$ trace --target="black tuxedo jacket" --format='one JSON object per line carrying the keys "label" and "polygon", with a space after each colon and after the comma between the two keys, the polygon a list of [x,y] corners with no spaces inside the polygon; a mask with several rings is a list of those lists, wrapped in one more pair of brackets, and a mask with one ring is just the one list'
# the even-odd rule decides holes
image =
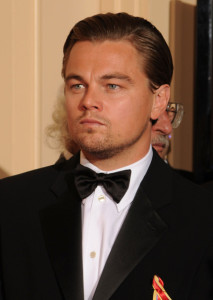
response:
{"label": "black tuxedo jacket", "polygon": [[[122,300],[127,299],[152,300],[153,295],[152,280],[154,275],[158,275],[164,282],[164,287],[172,300],[206,300],[213,299],[213,200],[206,191],[180,177],[154,153],[153,160],[145,177],[141,184],[107,261],[95,293],[93,300]],[[0,181],[0,271],[2,295],[3,300],[83,300],[81,232],[81,203],[73,182],[73,176],[70,172],[80,160],[78,155],[68,161],[55,165],[5,179]]]}

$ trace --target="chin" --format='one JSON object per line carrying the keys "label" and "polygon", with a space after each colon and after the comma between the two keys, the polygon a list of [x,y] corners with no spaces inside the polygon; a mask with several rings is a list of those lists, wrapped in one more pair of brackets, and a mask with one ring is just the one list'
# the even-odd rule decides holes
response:
{"label": "chin", "polygon": [[92,156],[97,158],[98,159],[107,159],[112,157],[119,153],[121,150],[116,148],[110,147],[103,147],[105,146],[98,144],[100,145],[90,145],[80,144],[80,147],[84,153],[86,153]]}

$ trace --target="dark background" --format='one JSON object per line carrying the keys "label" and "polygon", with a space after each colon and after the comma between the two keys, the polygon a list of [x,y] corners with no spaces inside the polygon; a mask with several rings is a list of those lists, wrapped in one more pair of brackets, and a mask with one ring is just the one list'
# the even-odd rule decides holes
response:
{"label": "dark background", "polygon": [[205,182],[213,179],[213,97],[212,99],[213,91],[213,82],[212,78],[213,70],[213,54],[212,56],[213,48],[212,36],[213,26],[212,27],[213,19],[213,0],[197,0],[197,7],[195,27],[196,34],[195,41],[195,80],[194,103],[194,141],[193,166],[193,170],[195,181],[199,183]]}

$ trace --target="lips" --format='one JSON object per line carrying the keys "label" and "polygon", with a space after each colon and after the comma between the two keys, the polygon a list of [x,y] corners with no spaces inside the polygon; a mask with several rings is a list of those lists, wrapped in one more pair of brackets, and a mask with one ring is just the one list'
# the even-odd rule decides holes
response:
{"label": "lips", "polygon": [[80,122],[80,124],[87,125],[92,125],[90,126],[95,125],[105,125],[100,121],[95,119],[91,119],[87,118],[88,119],[82,119]]}
{"label": "lips", "polygon": [[159,143],[155,143],[157,144],[152,144],[153,148],[159,153],[163,152],[164,148],[165,148],[165,144]]}
{"label": "lips", "polygon": [[165,148],[165,144],[161,143],[156,143],[152,144],[154,146],[152,147],[156,147]]}

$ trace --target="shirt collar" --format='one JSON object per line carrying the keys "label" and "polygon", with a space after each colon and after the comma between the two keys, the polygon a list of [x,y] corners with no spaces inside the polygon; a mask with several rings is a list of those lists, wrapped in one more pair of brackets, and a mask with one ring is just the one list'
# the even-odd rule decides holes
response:
{"label": "shirt collar", "polygon": [[81,151],[80,158],[80,162],[82,165],[91,169],[97,173],[107,173],[107,174],[124,170],[129,169],[131,170],[131,174],[129,186],[127,191],[124,196],[119,203],[115,203],[119,212],[125,208],[129,205],[130,205],[133,200],[141,182],[143,179],[148,169],[152,159],[153,153],[153,151],[151,146],[151,144],[148,152],[143,158],[136,162],[130,165],[111,171],[104,171],[100,169],[94,165],[89,162]]}

